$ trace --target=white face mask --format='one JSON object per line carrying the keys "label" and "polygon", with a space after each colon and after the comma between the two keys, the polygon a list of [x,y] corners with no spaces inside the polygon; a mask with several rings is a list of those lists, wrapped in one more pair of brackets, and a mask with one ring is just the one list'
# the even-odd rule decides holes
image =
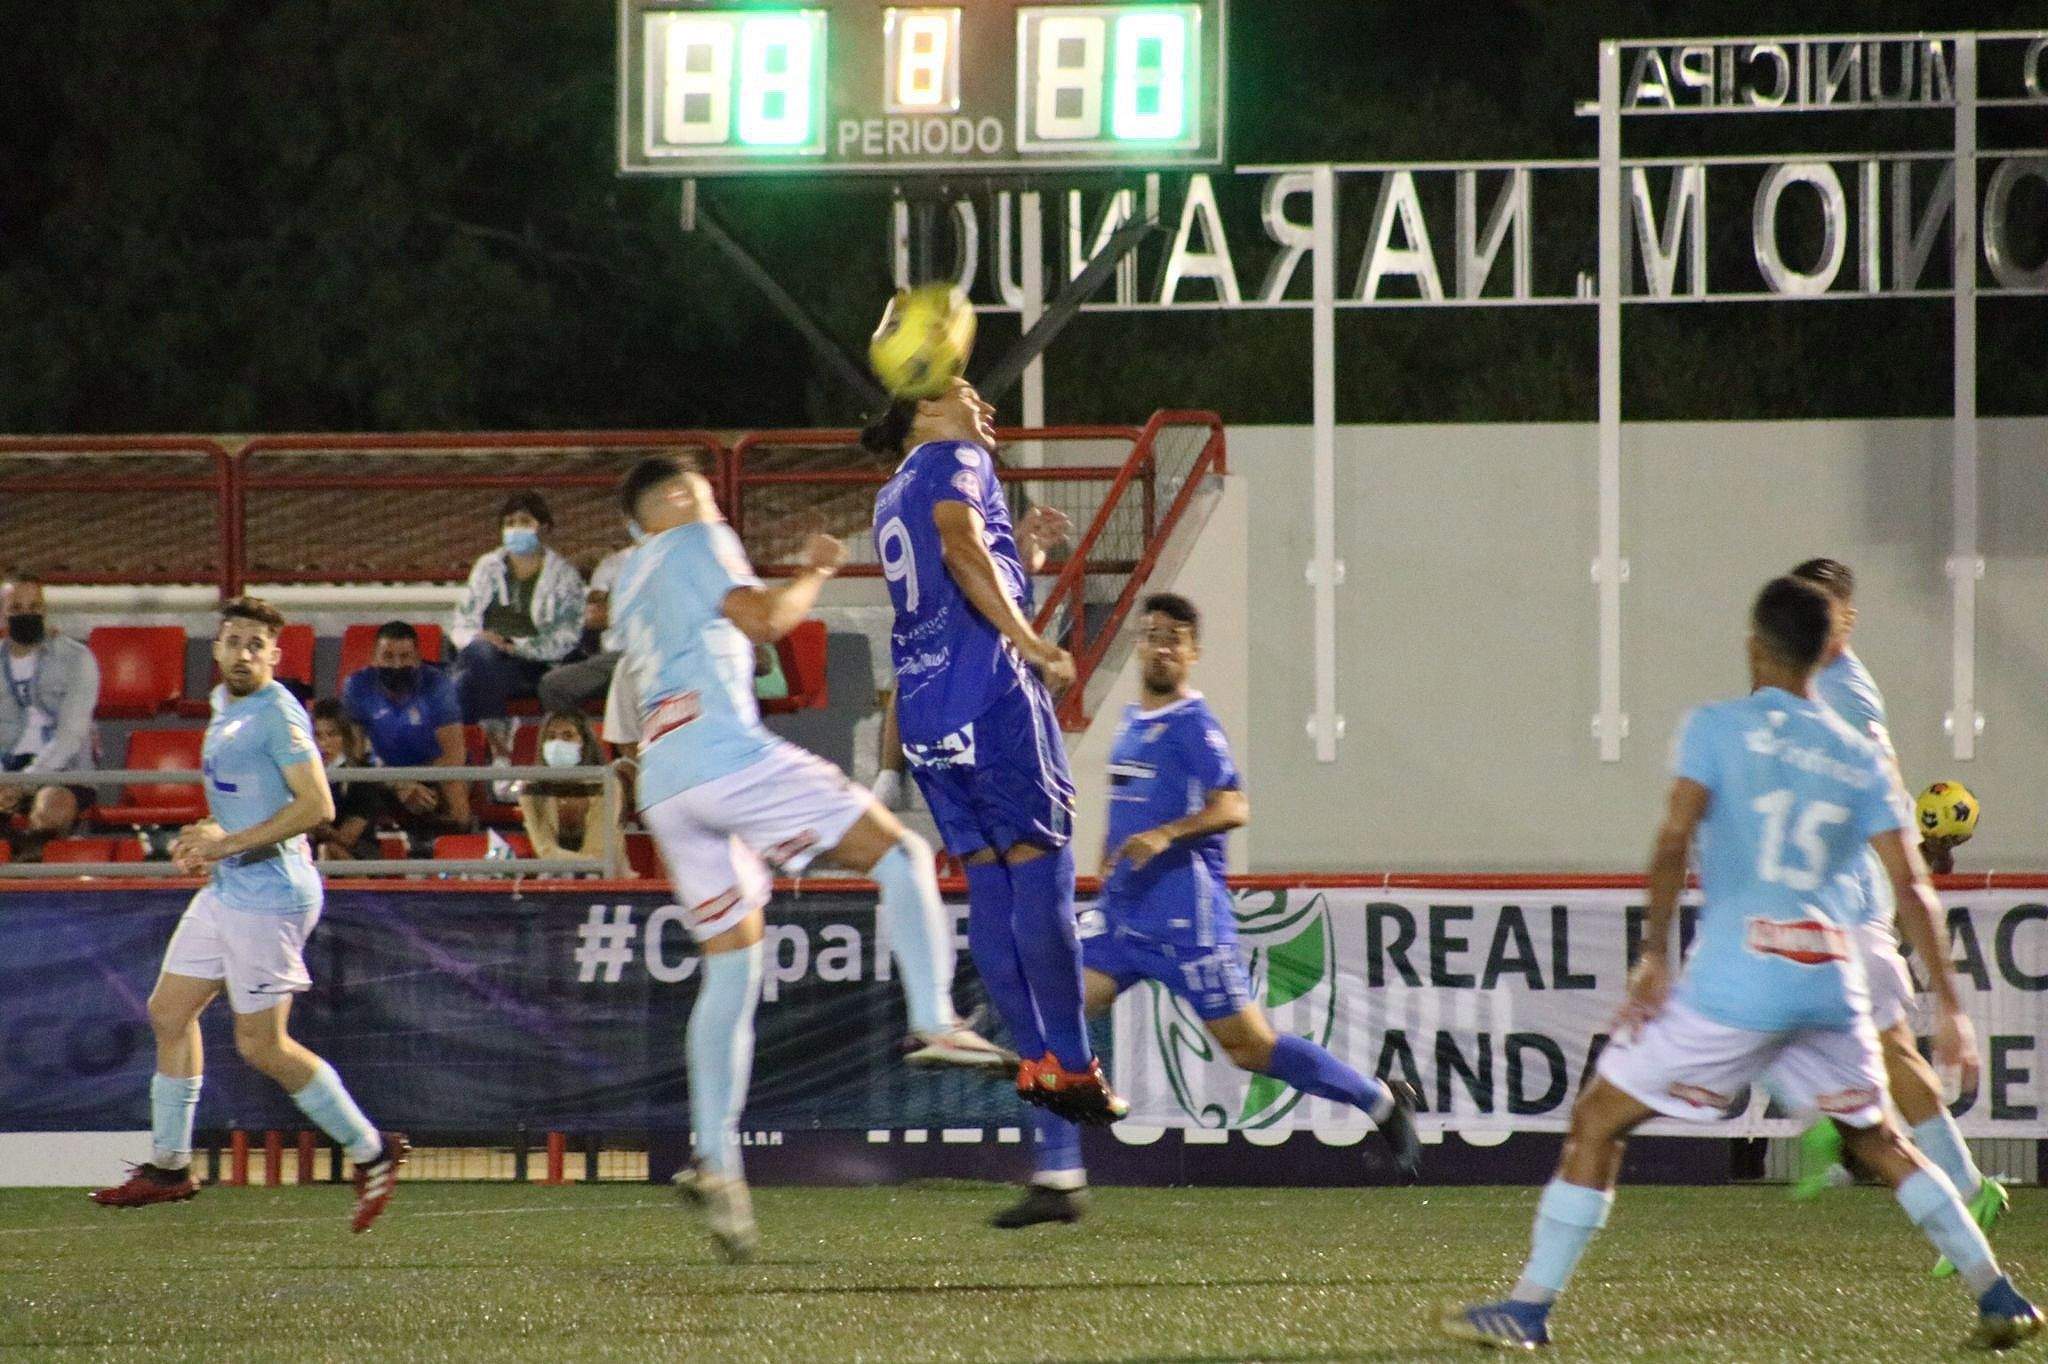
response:
{"label": "white face mask", "polygon": [[550,739],[540,745],[544,765],[559,767],[574,767],[580,764],[582,756],[582,745],[580,741],[571,739]]}

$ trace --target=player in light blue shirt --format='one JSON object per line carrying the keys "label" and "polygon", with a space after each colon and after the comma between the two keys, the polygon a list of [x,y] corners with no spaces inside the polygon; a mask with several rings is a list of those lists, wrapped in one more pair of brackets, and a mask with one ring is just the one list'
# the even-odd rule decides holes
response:
{"label": "player in light blue shirt", "polygon": [[904,755],[948,850],[962,862],[968,884],[970,948],[983,982],[1024,1058],[1016,1080],[1020,1098],[1087,1122],[1116,1122],[1129,1107],[1109,1086],[1088,1038],[1074,906],[1075,861],[1070,842],[1074,791],[1052,694],[1075,681],[1074,659],[1032,626],[1028,568],[1013,531],[994,461],[994,409],[963,379],[931,398],[900,400],[861,434],[864,447],[902,462],[876,496],[873,537],[896,614],[891,639],[898,684],[896,706]]}
{"label": "player in light blue shirt", "polygon": [[750,1257],[758,1239],[740,1155],[737,1125],[750,1079],[771,862],[795,874],[817,860],[869,876],[879,887],[878,915],[896,956],[909,1005],[912,1063],[1007,1069],[1017,1061],[961,1024],[950,998],[955,957],[952,919],[940,901],[932,848],[826,761],[772,735],[762,726],[754,694],[754,647],[782,639],[810,613],[823,586],[844,560],[844,547],[824,534],[809,537],[798,574],[772,589],[755,576],[737,536],[720,516],[709,481],[682,457],[663,455],[640,460],[620,483],[621,507],[639,542],[621,571],[612,609],[625,646],[616,677],[638,697],[638,800],[704,961],[688,1029],[688,1074],[697,1163],[679,1182],[704,1212],[718,1247],[733,1260]]}
{"label": "player in light blue shirt", "polygon": [[[1733,1106],[1743,1087],[1762,1079],[1791,1101],[1837,1118],[1858,1161],[1890,1185],[1907,1216],[1958,1269],[1979,1304],[1975,1343],[2003,1348],[2041,1330],[2042,1315],[2014,1289],[1948,1178],[1908,1143],[1884,1108],[1882,1065],[1867,1011],[1861,961],[1848,933],[1861,909],[1840,879],[1870,847],[1881,860],[1901,905],[1901,923],[1928,970],[1937,1006],[1935,1054],[1972,1084],[1978,1066],[1974,1037],[1936,928],[1939,908],[1887,757],[1813,696],[1813,676],[1839,630],[1836,602],[1821,586],[1789,574],[1766,585],[1754,603],[1748,647],[1754,691],[1745,699],[1701,707],[1685,719],[1676,748],[1673,783],[1647,876],[1649,903],[1643,949],[1596,1077],[1576,1101],[1559,1169],[1539,1200],[1529,1261],[1509,1298],[1457,1310],[1442,1321],[1450,1335],[1490,1346],[1522,1348],[1549,1344],[1548,1313],[1610,1209],[1626,1136],[1654,1116],[1715,1119]],[[1696,837],[1704,901],[1695,949],[1673,988],[1670,931]]]}
{"label": "player in light blue shirt", "polygon": [[[1252,992],[1238,945],[1233,903],[1225,879],[1225,835],[1249,822],[1249,804],[1223,728],[1188,678],[1200,654],[1200,614],[1195,604],[1177,593],[1153,593],[1143,602],[1140,620],[1141,701],[1124,708],[1110,756],[1109,817],[1101,868],[1101,898],[1082,939],[1087,1009],[1099,1017],[1127,989],[1147,980],[1183,999],[1238,1068],[1277,1079],[1305,1093],[1357,1108],[1373,1119],[1402,1177],[1415,1176],[1420,1144],[1410,1116],[1417,1098],[1406,1082],[1370,1079],[1307,1038],[1278,1035]],[[1080,1219],[1085,1181],[1078,1127],[1043,1109],[1034,1116],[1036,1171],[1023,1199],[991,1220],[1000,1229]]]}
{"label": "player in light blue shirt", "polygon": [[199,1191],[190,1169],[193,1119],[202,1083],[201,1012],[224,992],[233,1010],[237,1052],[285,1088],[297,1106],[356,1162],[353,1230],[365,1231],[387,1207],[408,1148],[403,1134],[377,1131],[357,1106],[331,1065],[288,1035],[287,1024],[293,995],[310,987],[302,950],[320,915],[323,895],[305,835],[334,816],[334,805],[306,711],[274,677],[284,616],[261,599],[245,597],[226,603],[212,653],[224,682],[214,690],[203,746],[203,788],[211,817],[180,832],[171,852],[181,870],[209,878],[179,920],[147,1007],[158,1058],[150,1089],[153,1153],[124,1183],[92,1194],[102,1206],[130,1207],[189,1199]]}
{"label": "player in light blue shirt", "polygon": [[[1869,980],[1872,1022],[1878,1031],[1890,1095],[1917,1146],[1947,1174],[1981,1228],[1988,1233],[2010,1202],[2002,1183],[1981,1173],[1947,1107],[1939,1078],[1919,1052],[1909,1012],[1914,987],[1899,949],[1891,886],[1875,855],[1866,851],[1849,874],[1848,888],[1859,904],[1855,933]],[[1840,630],[1815,678],[1815,695],[1856,732],[1877,744],[1898,779],[1883,697],[1873,677],[1849,643],[1856,620],[1854,572],[1842,562],[1821,557],[1801,564],[1791,573],[1826,590],[1836,602]],[[1848,1180],[1838,1172],[1843,1137],[1834,1122],[1822,1116],[1801,1136],[1801,1175],[1792,1188],[1794,1197],[1809,1198]],[[1936,1278],[1955,1272],[1945,1258],[1935,1265]]]}

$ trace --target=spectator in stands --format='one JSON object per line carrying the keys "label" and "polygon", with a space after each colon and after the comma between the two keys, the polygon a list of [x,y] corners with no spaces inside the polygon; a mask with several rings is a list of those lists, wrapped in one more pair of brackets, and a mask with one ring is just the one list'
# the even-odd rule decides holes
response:
{"label": "spectator in stands", "polygon": [[0,589],[0,613],[5,613],[6,637],[0,691],[0,768],[10,772],[49,773],[52,782],[38,786],[0,786],[0,830],[7,816],[25,811],[27,827],[22,851],[39,848],[43,842],[68,835],[95,797],[92,786],[62,784],[60,775],[92,770],[97,740],[92,717],[99,698],[100,676],[97,660],[84,644],[48,629],[42,581],[33,574],[18,571]]}
{"label": "spectator in stands", "polygon": [[497,761],[508,761],[513,727],[507,710],[512,700],[536,695],[538,683],[550,666],[567,659],[577,645],[584,617],[585,582],[568,559],[543,544],[543,535],[552,528],[552,513],[539,493],[524,490],[508,497],[500,509],[501,546],[480,556],[472,569],[464,598],[455,611],[451,639],[458,649],[456,683],[464,719],[482,725]]}
{"label": "spectator in stands", "polygon": [[312,708],[314,740],[324,761],[335,808],[334,818],[309,832],[318,860],[373,859],[381,856],[375,827],[393,809],[389,788],[383,783],[348,780],[347,769],[369,766],[368,744],[361,728],[349,719],[340,701],[329,699],[317,701]]}
{"label": "spectator in stands", "polygon": [[[601,785],[592,781],[524,782],[518,801],[525,830],[538,856],[607,859],[617,834],[614,820],[606,818]],[[605,759],[591,720],[578,709],[551,713],[541,722],[539,752],[544,764],[551,767],[603,766]]]}
{"label": "spectator in stands", "polygon": [[617,629],[610,624],[609,601],[624,563],[631,552],[630,545],[607,554],[592,573],[584,600],[583,632],[579,650],[585,657],[556,666],[543,675],[537,687],[537,696],[544,712],[579,710],[587,700],[606,694],[623,646]]}
{"label": "spectator in stands", "polygon": [[[345,716],[364,730],[379,764],[392,767],[463,766],[466,760],[461,708],[454,685],[440,669],[422,664],[416,629],[405,621],[390,621],[378,629],[369,666],[344,679],[342,705]],[[423,837],[468,829],[471,817],[468,782],[452,781],[435,786],[415,781],[388,787],[398,820],[408,833]]]}

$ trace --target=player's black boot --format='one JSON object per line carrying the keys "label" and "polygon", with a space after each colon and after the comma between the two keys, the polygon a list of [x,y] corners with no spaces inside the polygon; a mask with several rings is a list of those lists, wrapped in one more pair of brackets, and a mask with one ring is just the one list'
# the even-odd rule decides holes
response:
{"label": "player's black boot", "polygon": [[991,1217],[991,1226],[1002,1229],[1015,1229],[1047,1222],[1075,1223],[1083,1217],[1086,1205],[1085,1189],[1061,1190],[1034,1183],[1029,1185],[1023,1199]]}
{"label": "player's black boot", "polygon": [[1378,1124],[1378,1134],[1388,1149],[1396,1173],[1406,1181],[1412,1182],[1418,1177],[1421,1152],[1419,1139],[1412,1116],[1420,1097],[1407,1081],[1386,1078],[1385,1082],[1393,1098],[1394,1108],[1385,1120]]}

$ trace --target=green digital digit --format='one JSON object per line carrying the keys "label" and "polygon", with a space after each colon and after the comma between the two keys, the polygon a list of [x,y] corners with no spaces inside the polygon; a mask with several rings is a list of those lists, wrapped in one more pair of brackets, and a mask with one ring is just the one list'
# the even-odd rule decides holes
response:
{"label": "green digital digit", "polygon": [[801,11],[765,11],[748,13],[740,22],[738,76],[738,141],[750,146],[798,146],[812,139],[820,36],[811,16]]}
{"label": "green digital digit", "polygon": [[1120,141],[1165,141],[1182,138],[1188,122],[1189,86],[1187,63],[1190,45],[1188,15],[1177,11],[1142,11],[1119,16],[1115,26],[1111,134]]}

